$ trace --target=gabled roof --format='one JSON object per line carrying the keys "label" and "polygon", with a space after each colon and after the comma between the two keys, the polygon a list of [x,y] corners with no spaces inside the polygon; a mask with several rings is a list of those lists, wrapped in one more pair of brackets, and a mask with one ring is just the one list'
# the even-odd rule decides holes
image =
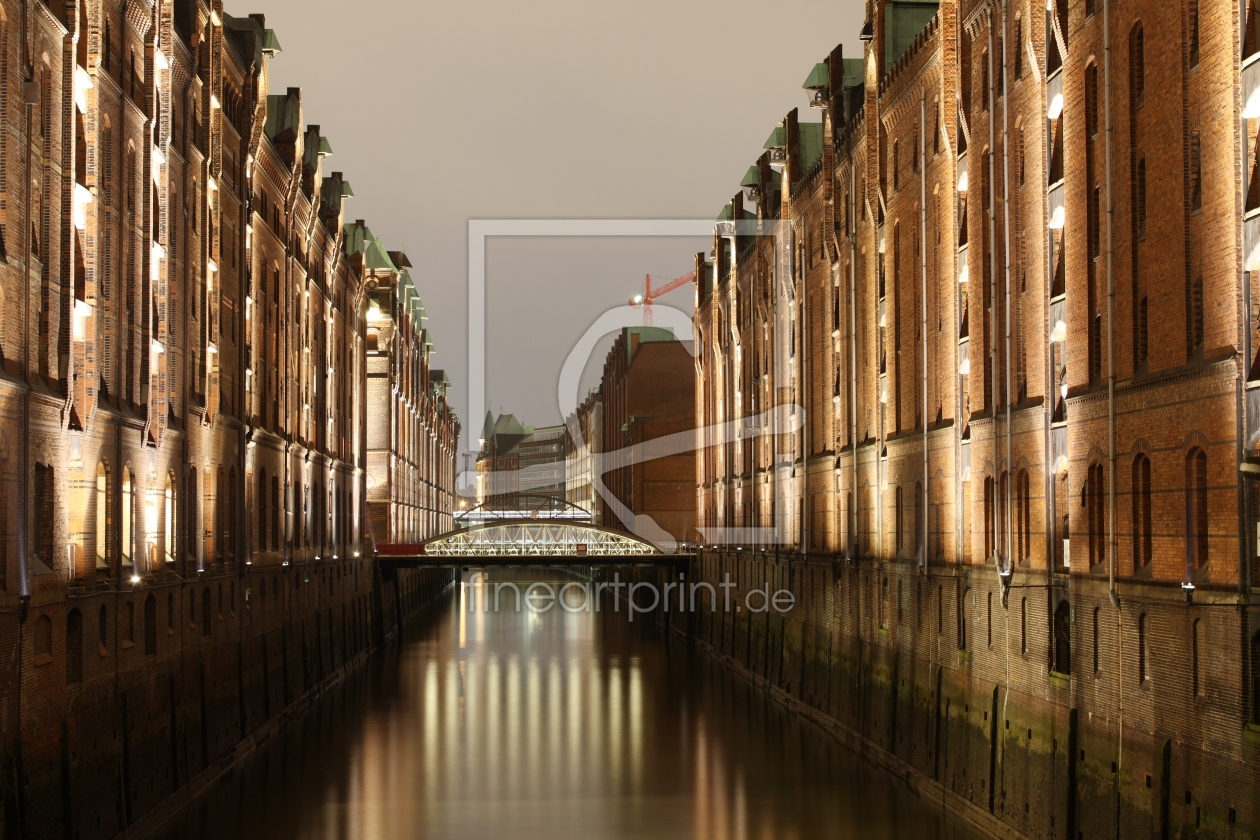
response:
{"label": "gabled roof", "polygon": [[365,262],[367,268],[373,270],[381,270],[395,272],[399,270],[391,259],[382,242],[379,238],[375,238],[366,243]]}

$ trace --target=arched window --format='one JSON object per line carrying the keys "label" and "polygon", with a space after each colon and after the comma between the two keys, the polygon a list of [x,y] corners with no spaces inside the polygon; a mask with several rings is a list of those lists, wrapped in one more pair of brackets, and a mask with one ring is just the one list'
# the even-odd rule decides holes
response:
{"label": "arched window", "polygon": [[122,499],[121,508],[122,530],[122,562],[124,566],[132,566],[134,557],[134,526],[135,504],[133,482],[131,469],[125,465],[122,474]]}
{"label": "arched window", "polygon": [[230,560],[235,560],[237,555],[238,531],[240,508],[239,510],[240,500],[238,495],[231,490],[237,486],[237,475],[235,465],[229,469],[228,500],[228,515],[226,556]]}
{"label": "arched window", "polygon": [[1088,522],[1089,564],[1091,568],[1106,559],[1106,528],[1105,511],[1106,493],[1104,469],[1101,463],[1093,463],[1089,469],[1086,490],[1086,507]]}
{"label": "arched window", "polygon": [[1209,549],[1208,528],[1208,493],[1207,486],[1208,468],[1206,451],[1195,446],[1186,457],[1186,556],[1187,574],[1205,565],[1208,560]]}
{"label": "arched window", "polygon": [[164,501],[164,546],[166,563],[171,563],[175,561],[177,551],[176,546],[176,518],[177,504],[175,484],[175,477],[172,472],[168,472]]}
{"label": "arched window", "polygon": [[1016,496],[1016,557],[1018,562],[1022,563],[1029,560],[1031,552],[1031,528],[1030,477],[1027,469],[1021,469],[1017,475],[1015,492]]}
{"label": "arched window", "polygon": [[1133,525],[1133,568],[1134,572],[1144,568],[1150,563],[1152,556],[1152,511],[1151,488],[1151,467],[1150,458],[1140,452],[1133,461],[1132,521]]}
{"label": "arched window", "polygon": [[157,652],[157,604],[155,596],[151,593],[146,597],[144,608],[145,656],[156,656]]}
{"label": "arched window", "polygon": [[1069,603],[1065,600],[1060,602],[1055,611],[1054,618],[1054,670],[1059,673],[1067,675],[1071,674],[1071,611]]}
{"label": "arched window", "polygon": [[67,616],[66,649],[67,653],[66,666],[66,684],[75,684],[83,681],[83,615],[78,609],[71,609]]}
{"label": "arched window", "polygon": [[1144,34],[1142,24],[1138,21],[1131,30],[1130,41],[1130,62],[1131,92],[1134,106],[1140,105],[1143,101],[1145,85],[1145,63]]}
{"label": "arched window", "polygon": [[202,592],[201,605],[201,620],[202,636],[210,637],[212,630],[212,601],[211,592],[209,587],[205,587]]}
{"label": "arched window", "polygon": [[96,474],[95,509],[95,541],[96,569],[101,570],[108,570],[109,566],[109,479],[107,469],[104,462],[98,462]]}

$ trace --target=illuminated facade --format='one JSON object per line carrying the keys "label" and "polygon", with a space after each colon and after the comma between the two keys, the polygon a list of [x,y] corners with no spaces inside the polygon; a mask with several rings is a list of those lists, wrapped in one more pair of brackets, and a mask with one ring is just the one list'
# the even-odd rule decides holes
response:
{"label": "illuminated facade", "polygon": [[[300,90],[271,94],[268,69],[281,44],[260,15],[237,18],[205,0],[29,2],[1,0],[0,15],[0,568],[0,633],[16,671],[0,696],[4,760],[23,755],[33,773],[16,797],[27,836],[61,835],[59,796],[72,798],[77,813],[104,813],[100,837],[123,831],[122,814],[143,812],[371,642],[371,576],[364,549],[368,481],[367,364],[375,352],[367,321],[375,273],[343,212],[350,185],[323,165],[332,148],[317,126],[305,125]],[[159,781],[119,780],[118,697],[171,678],[170,700],[197,707],[181,668],[203,668],[208,675],[197,690],[210,718],[189,723],[207,734],[133,761],[175,761]],[[424,333],[408,329],[394,343],[398,356],[426,359],[400,400],[436,413],[441,440],[413,462],[410,483],[446,489],[411,496],[438,530],[450,519],[454,426],[440,393],[446,379],[428,372]],[[84,757],[63,781],[45,759],[58,753],[58,723],[69,719],[69,749]],[[129,698],[121,713],[163,720],[166,688]],[[146,735],[138,732],[130,749],[143,751]]]}
{"label": "illuminated facade", "polygon": [[[1221,833],[1259,819],[1226,780],[1258,778],[1255,727],[1260,724],[1260,614],[1251,608],[1258,574],[1260,371],[1256,358],[1260,307],[1251,272],[1260,267],[1260,188],[1255,166],[1260,114],[1260,13],[1256,3],[1062,0],[1045,5],[963,0],[930,3],[868,0],[864,53],[847,59],[838,47],[805,81],[822,122],[803,123],[794,109],[774,130],[717,225],[713,255],[697,257],[698,507],[707,573],[746,568],[758,582],[783,562],[811,617],[788,635],[789,657],[823,655],[809,640],[826,633],[838,655],[869,656],[881,685],[902,685],[869,702],[910,706],[931,695],[986,715],[960,725],[986,745],[982,761],[953,750],[938,758],[949,710],[907,712],[907,732],[922,724],[928,739],[891,745],[884,730],[861,733],[947,789],[1029,836],[1098,836],[1140,817],[1173,834],[1211,823]],[[987,721],[989,691],[1007,698],[1026,743],[1007,745]],[[803,408],[803,427],[786,414],[767,421],[765,410],[780,404]]]}

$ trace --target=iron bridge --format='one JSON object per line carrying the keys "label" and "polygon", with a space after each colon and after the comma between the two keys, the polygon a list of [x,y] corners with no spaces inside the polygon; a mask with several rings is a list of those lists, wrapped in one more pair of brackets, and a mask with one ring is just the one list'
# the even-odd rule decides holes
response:
{"label": "iron bridge", "polygon": [[685,550],[667,554],[651,543],[627,532],[584,523],[560,520],[516,519],[491,521],[454,530],[417,544],[388,544],[376,546],[376,558],[384,566],[402,567],[479,565],[511,566],[532,565],[688,565],[694,554]]}

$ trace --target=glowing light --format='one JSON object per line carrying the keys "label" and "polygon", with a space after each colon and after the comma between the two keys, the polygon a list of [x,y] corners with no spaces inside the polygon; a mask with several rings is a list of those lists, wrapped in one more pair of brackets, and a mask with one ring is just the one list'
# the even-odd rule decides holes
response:
{"label": "glowing light", "polygon": [[85,114],[88,108],[87,95],[87,91],[94,87],[94,83],[89,73],[82,67],[76,66],[74,76],[74,101],[79,112]]}
{"label": "glowing light", "polygon": [[1058,119],[1062,113],[1064,106],[1064,97],[1062,93],[1056,93],[1050,101],[1048,105],[1047,114],[1049,119],[1053,120]]}
{"label": "glowing light", "polygon": [[210,105],[212,109],[217,109],[221,108],[221,104],[216,95],[211,93],[210,101]]}
{"label": "glowing light", "polygon": [[165,353],[165,348],[162,342],[156,339],[154,339],[151,344],[151,352],[155,355],[160,355]]}
{"label": "glowing light", "polygon": [[169,68],[169,62],[162,50],[156,50],[154,57],[155,66],[157,70],[165,70]]}
{"label": "glowing light", "polygon": [[84,230],[87,224],[87,211],[93,200],[93,196],[87,187],[76,183],[74,190],[74,199],[72,213],[72,219],[75,229]]}
{"label": "glowing light", "polygon": [[1049,224],[1050,230],[1062,230],[1065,225],[1065,208],[1061,205],[1054,208]]}
{"label": "glowing light", "polygon": [[964,194],[968,192],[969,185],[968,172],[964,170],[959,173],[958,180],[958,192]]}

